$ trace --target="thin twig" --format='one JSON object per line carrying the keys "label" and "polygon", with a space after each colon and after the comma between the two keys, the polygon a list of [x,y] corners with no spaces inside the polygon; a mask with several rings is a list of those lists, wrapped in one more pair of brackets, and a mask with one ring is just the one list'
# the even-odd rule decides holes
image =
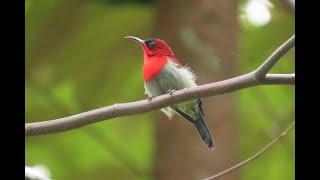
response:
{"label": "thin twig", "polygon": [[28,136],[45,134],[65,131],[77,128],[104,120],[111,119],[116,117],[132,115],[145,113],[175,104],[198,98],[220,95],[228,93],[250,87],[261,85],[281,84],[288,85],[295,85],[295,74],[269,74],[263,78],[257,78],[257,73],[267,73],[266,70],[270,70],[277,60],[294,45],[294,36],[291,38],[267,58],[266,62],[264,63],[256,70],[247,74],[221,81],[175,91],[171,94],[167,94],[155,97],[150,101],[146,99],[138,101],[126,103],[116,104],[66,117],[57,119],[39,122],[27,123],[25,125],[25,135]]}
{"label": "thin twig", "polygon": [[270,83],[275,84],[286,84],[286,83],[290,84],[295,83],[295,75],[294,73],[292,74],[267,74],[265,79],[263,79],[259,80],[266,84]]}
{"label": "thin twig", "polygon": [[231,167],[216,174],[212,176],[208,177],[202,180],[210,180],[215,179],[224,175],[232,171],[245,165],[251,161],[257,158],[261,155],[267,150],[274,144],[287,134],[287,133],[295,124],[295,122],[294,121],[291,125],[278,136],[274,139],[268,144],[265,146],[255,154],[247,159]]}
{"label": "thin twig", "polygon": [[295,44],[295,35],[294,35],[283,44],[275,51],[274,51],[268,59],[266,59],[264,63],[259,67],[257,69],[255,73],[257,79],[261,79],[265,78],[266,75],[281,57],[289,51]]}

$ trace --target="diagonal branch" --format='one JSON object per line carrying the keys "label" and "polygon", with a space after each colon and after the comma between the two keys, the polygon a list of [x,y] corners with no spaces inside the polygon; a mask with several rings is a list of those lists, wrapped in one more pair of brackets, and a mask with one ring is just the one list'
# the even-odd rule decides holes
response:
{"label": "diagonal branch", "polygon": [[293,35],[293,36],[272,53],[271,56],[269,56],[261,66],[256,69],[256,77],[257,79],[261,79],[265,78],[266,75],[276,63],[277,62],[278,62],[283,55],[287,53],[290,49],[294,47],[295,43],[295,35]]}
{"label": "diagonal branch", "polygon": [[[250,87],[261,85],[271,85],[275,84],[290,85],[295,85],[295,74],[271,74],[265,75],[278,60],[294,45],[294,36],[291,38],[279,48],[256,70],[247,74],[241,75],[236,77],[221,81],[175,91],[171,94],[167,94],[155,97],[151,101],[147,100],[143,100],[126,103],[116,104],[66,117],[57,119],[39,122],[27,123],[25,125],[25,135],[28,136],[46,134],[60,132],[70,130],[101,121],[111,119],[117,117],[140,114],[148,112],[179,103],[198,98],[220,95],[228,93]],[[256,74],[262,72],[264,78],[257,78]],[[293,38],[293,44],[291,43]]]}
{"label": "diagonal branch", "polygon": [[287,133],[295,124],[295,122],[294,121],[291,125],[278,136],[274,139],[268,144],[257,152],[257,153],[245,160],[223,171],[212,176],[208,177],[202,180],[210,180],[215,179],[224,175],[240,167],[245,165],[251,161],[257,158],[261,155],[273,145],[287,134]]}

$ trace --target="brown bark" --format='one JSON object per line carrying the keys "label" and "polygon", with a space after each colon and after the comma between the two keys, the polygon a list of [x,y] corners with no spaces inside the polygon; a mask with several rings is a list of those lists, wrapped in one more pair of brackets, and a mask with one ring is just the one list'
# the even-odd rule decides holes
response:
{"label": "brown bark", "polygon": [[[173,49],[177,58],[191,66],[198,76],[198,84],[202,84],[231,77],[235,74],[236,46],[237,30],[237,1],[213,0],[162,0],[157,2],[157,35],[168,42]],[[224,169],[237,162],[237,139],[234,100],[233,95],[224,95],[216,97],[203,99],[204,110],[207,124],[213,134],[215,142],[215,148],[212,152],[202,143],[201,139],[193,125],[184,120],[176,115],[170,122],[164,115],[160,115],[157,125],[157,147],[155,161],[155,175],[156,179],[198,179],[203,178]],[[232,180],[237,179],[237,172],[224,176],[224,180]]]}

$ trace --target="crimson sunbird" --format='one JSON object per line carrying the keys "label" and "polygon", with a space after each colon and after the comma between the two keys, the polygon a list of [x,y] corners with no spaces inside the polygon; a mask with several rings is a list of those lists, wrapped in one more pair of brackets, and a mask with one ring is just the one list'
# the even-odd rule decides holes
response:
{"label": "crimson sunbird", "polygon": [[[143,40],[137,37],[132,36],[128,36],[124,38],[131,39],[139,43],[142,48],[144,56],[143,73],[144,85],[146,93],[150,98],[168,93],[172,94],[176,90],[197,86],[195,74],[191,71],[190,67],[183,65],[175,56],[173,52],[166,42],[160,39],[153,39]],[[212,150],[214,145],[212,136],[205,122],[201,99],[196,99],[163,108],[160,110],[167,115],[170,120],[175,112],[196,126],[196,128],[204,143]]]}

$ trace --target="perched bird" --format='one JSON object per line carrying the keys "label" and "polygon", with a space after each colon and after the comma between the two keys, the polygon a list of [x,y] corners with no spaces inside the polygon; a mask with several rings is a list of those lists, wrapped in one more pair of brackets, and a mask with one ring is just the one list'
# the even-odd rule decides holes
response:
{"label": "perched bird", "polygon": [[[189,67],[185,66],[179,61],[175,57],[173,52],[166,42],[160,39],[153,39],[143,40],[139,38],[132,36],[128,36],[124,38],[131,39],[139,43],[143,50],[144,57],[143,72],[143,76],[145,88],[147,94],[150,98],[168,93],[173,93],[173,91],[195,86],[197,86],[195,82],[196,79],[194,74]],[[174,112],[180,115],[190,122],[195,125],[202,139],[207,146],[212,150],[214,145],[212,136],[205,122],[201,99],[197,99],[174,105],[160,109],[167,115],[169,119],[173,116]]]}

